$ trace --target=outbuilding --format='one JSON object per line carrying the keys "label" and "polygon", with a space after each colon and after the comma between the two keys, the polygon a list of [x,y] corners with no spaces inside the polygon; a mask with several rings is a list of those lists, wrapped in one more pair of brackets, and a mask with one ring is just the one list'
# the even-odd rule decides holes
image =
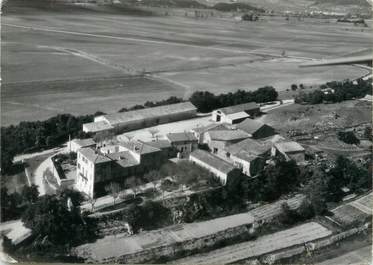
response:
{"label": "outbuilding", "polygon": [[198,149],[192,152],[189,157],[189,160],[206,169],[215,175],[220,181],[224,186],[227,182],[228,178],[236,177],[240,174],[240,170],[239,170],[231,164],[224,160],[206,151]]}
{"label": "outbuilding", "polygon": [[251,117],[251,118],[256,116],[261,113],[260,112],[260,106],[253,102],[249,102],[251,103],[246,103],[232,106],[219,109],[213,111],[212,114],[212,120],[218,122],[233,124],[235,124],[241,122],[247,118]]}

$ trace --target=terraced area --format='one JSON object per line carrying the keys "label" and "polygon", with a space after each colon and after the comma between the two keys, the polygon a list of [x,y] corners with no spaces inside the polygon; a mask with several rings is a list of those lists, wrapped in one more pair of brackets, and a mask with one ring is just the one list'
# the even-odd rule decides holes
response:
{"label": "terraced area", "polygon": [[186,257],[186,258],[173,261],[173,264],[225,264],[237,262],[249,258],[258,256],[278,250],[310,241],[330,235],[332,232],[319,224],[314,222],[303,224],[296,227],[261,237],[256,240],[233,245],[203,254]]}

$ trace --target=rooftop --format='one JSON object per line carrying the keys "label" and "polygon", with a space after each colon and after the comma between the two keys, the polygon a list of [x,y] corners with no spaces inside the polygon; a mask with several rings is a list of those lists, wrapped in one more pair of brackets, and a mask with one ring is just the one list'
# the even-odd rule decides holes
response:
{"label": "rooftop", "polygon": [[250,103],[246,103],[232,106],[219,109],[217,110],[219,110],[226,115],[240,112],[245,111],[253,110],[254,109],[258,109],[259,107],[259,105],[254,102],[248,102]]}
{"label": "rooftop", "polygon": [[249,157],[250,156],[259,156],[263,154],[271,149],[272,145],[269,141],[260,141],[249,138],[246,139],[230,146],[226,148],[228,152],[234,155],[238,154],[242,157],[245,152],[245,156]]}
{"label": "rooftop", "polygon": [[237,128],[242,130],[250,134],[253,134],[262,127],[266,125],[265,124],[261,122],[251,119],[246,119],[240,123],[236,125]]}
{"label": "rooftop", "polygon": [[190,102],[183,102],[179,103],[161,106],[155,107],[136,110],[125,112],[106,115],[101,116],[110,124],[113,125],[135,121],[143,120],[149,118],[154,118],[167,115],[172,114],[189,111],[197,111],[196,107]]}
{"label": "rooftop", "polygon": [[232,114],[228,114],[227,117],[228,118],[232,120],[243,119],[250,117],[250,115],[243,111],[241,112],[234,113]]}
{"label": "rooftop", "polygon": [[190,154],[190,157],[193,157],[207,164],[213,168],[214,168],[224,173],[228,173],[235,169],[235,167],[231,164],[220,158],[208,152],[203,150],[197,149]]}
{"label": "rooftop", "polygon": [[289,141],[287,142],[283,142],[275,143],[275,147],[281,152],[285,153],[298,152],[302,152],[306,150],[298,143],[294,141]]}
{"label": "rooftop", "polygon": [[225,130],[229,128],[229,126],[228,124],[220,123],[216,124],[215,122],[215,124],[211,124],[206,126],[201,127],[197,127],[191,130],[192,131],[198,133],[203,133],[212,130]]}
{"label": "rooftop", "polygon": [[252,224],[254,221],[254,217],[248,213],[238,214],[214,219],[207,221],[184,224],[180,224],[163,228],[164,229],[154,230],[131,236],[126,236],[122,234],[112,236],[108,236],[98,240],[93,243],[90,243],[79,246],[74,251],[83,256],[87,255],[94,258],[96,262],[100,262],[106,259],[130,254],[140,252],[146,249],[157,248],[163,246],[169,246],[180,242],[184,242],[192,239],[196,239],[215,234],[222,231],[235,227]]}
{"label": "rooftop", "polygon": [[197,139],[194,135],[193,133],[187,132],[183,132],[179,133],[170,133],[166,135],[166,138],[171,142],[180,142],[193,141],[197,141]]}
{"label": "rooftop", "polygon": [[210,136],[210,138],[213,140],[224,141],[230,141],[244,139],[245,139],[251,136],[247,133],[241,130],[213,130],[206,133]]}
{"label": "rooftop", "polygon": [[140,164],[139,163],[133,156],[129,151],[123,151],[121,152],[108,154],[107,156],[109,157],[122,167],[130,167],[136,165]]}
{"label": "rooftop", "polygon": [[135,152],[142,155],[145,154],[153,153],[161,151],[160,150],[160,149],[151,145],[138,141],[132,141],[130,142],[120,143],[121,146],[127,149]]}
{"label": "rooftop", "polygon": [[103,163],[111,161],[111,159],[107,157],[108,156],[102,154],[98,151],[90,147],[85,147],[87,148],[82,148],[78,150],[78,153],[80,153],[90,161],[96,164],[99,163]]}
{"label": "rooftop", "polygon": [[111,125],[104,121],[98,121],[96,122],[92,122],[83,124],[83,125],[87,131],[92,132],[97,132],[112,129],[113,127]]}
{"label": "rooftop", "polygon": [[169,148],[171,147],[171,143],[167,140],[158,140],[154,141],[144,142],[144,144],[149,145],[155,148],[162,149]]}

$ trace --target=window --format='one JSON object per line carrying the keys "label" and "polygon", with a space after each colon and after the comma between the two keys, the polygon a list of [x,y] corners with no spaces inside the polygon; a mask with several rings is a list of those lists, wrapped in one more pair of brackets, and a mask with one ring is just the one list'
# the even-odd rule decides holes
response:
{"label": "window", "polygon": [[231,154],[228,152],[227,151],[226,156],[229,158]]}
{"label": "window", "polygon": [[81,167],[79,162],[78,165],[78,169],[82,168]]}
{"label": "window", "polygon": [[218,151],[218,149],[217,148],[213,148],[213,152],[215,155]]}

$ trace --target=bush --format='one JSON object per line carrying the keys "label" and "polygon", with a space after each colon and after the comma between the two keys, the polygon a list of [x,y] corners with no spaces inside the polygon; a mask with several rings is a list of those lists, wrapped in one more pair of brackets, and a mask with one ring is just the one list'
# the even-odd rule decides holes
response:
{"label": "bush", "polygon": [[355,135],[352,131],[345,132],[341,131],[342,132],[338,132],[337,137],[338,135],[338,139],[348,144],[359,144],[360,142],[360,141]]}

